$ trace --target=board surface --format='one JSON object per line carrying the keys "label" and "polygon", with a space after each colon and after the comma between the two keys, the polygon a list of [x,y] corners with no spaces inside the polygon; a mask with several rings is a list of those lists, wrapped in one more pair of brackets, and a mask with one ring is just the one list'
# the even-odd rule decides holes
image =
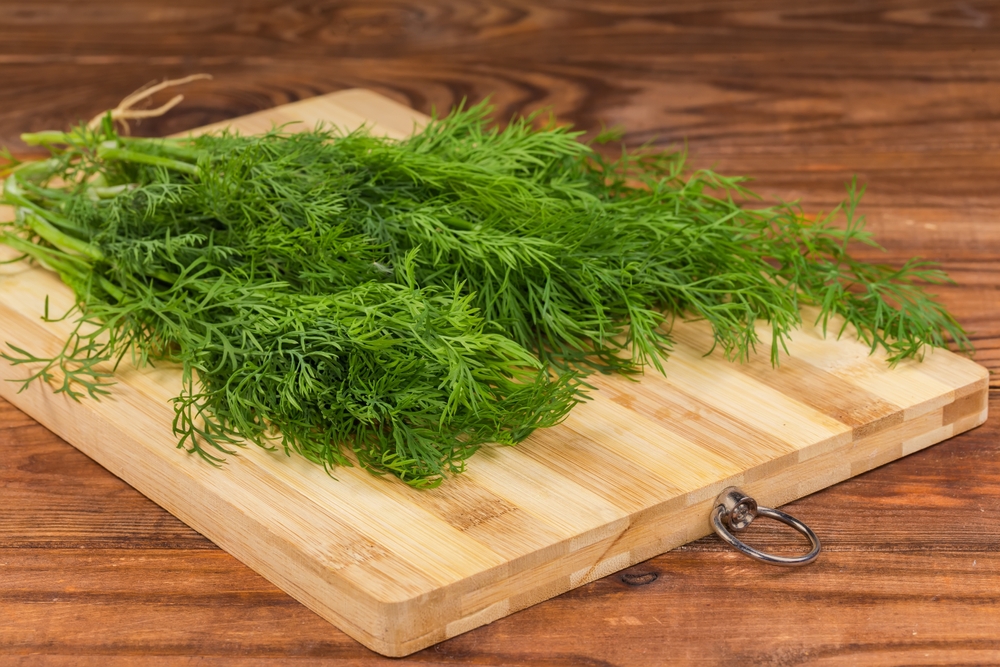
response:
{"label": "board surface", "polygon": [[[723,486],[738,484],[765,505],[779,505],[976,426],[986,419],[986,369],[951,353],[936,350],[922,362],[906,362],[891,369],[854,339],[828,340],[809,327],[797,333],[780,368],[770,368],[766,347],[746,365],[731,364],[714,355],[705,357],[712,336],[701,324],[680,324],[674,330],[678,342],[665,377],[649,374],[638,383],[618,378],[596,378],[594,400],[575,409],[564,425],[539,432],[521,446],[480,451],[469,463],[469,471],[432,491],[421,491],[353,469],[337,470],[337,482],[305,461],[249,447],[219,471],[175,448],[169,425],[173,415],[169,400],[179,392],[179,374],[174,368],[122,369],[110,400],[75,403],[38,385],[19,395],[13,383],[0,382],[1,395],[356,639],[386,655],[405,655],[707,534],[710,503]],[[41,354],[56,351],[67,323],[41,323],[42,304],[48,294],[54,312],[73,303],[71,293],[52,274],[19,263],[0,270],[0,339]],[[265,131],[274,122],[325,120],[349,128],[368,123],[389,136],[403,137],[423,118],[403,107],[366,91],[345,91],[233,121],[242,131]],[[0,378],[22,378],[25,371],[1,363]]]}

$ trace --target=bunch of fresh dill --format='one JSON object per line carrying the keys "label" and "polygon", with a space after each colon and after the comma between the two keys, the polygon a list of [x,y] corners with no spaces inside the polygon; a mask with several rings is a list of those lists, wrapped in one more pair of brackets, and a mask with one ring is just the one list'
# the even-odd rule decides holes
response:
{"label": "bunch of fresh dill", "polygon": [[845,207],[847,226],[835,227],[833,215],[812,222],[787,204],[754,210],[735,203],[752,195],[736,180],[705,171],[686,173],[682,155],[640,149],[609,161],[566,129],[521,118],[500,129],[488,122],[488,105],[457,110],[404,141],[330,130],[154,140],[118,136],[109,118],[98,128],[24,135],[26,142],[50,148],[52,158],[11,168],[3,199],[18,210],[0,240],[57,273],[77,292],[80,323],[60,355],[44,360],[17,348],[6,359],[41,366],[28,380],[62,378],[62,392],[105,392],[106,363],[137,353],[139,362],[166,359],[183,365],[186,390],[175,400],[179,444],[212,459],[244,439],[267,447],[275,441],[329,467],[348,463],[347,449],[369,470],[392,473],[417,487],[436,484],[485,442],[518,443],[534,429],[555,424],[582,398],[578,376],[594,370],[636,373],[649,363],[660,369],[671,344],[669,325],[674,317],[703,317],[730,358],[743,358],[757,341],[754,323],[761,319],[771,323],[773,355],[800,320],[801,305],[819,305],[824,320],[837,315],[893,360],[916,354],[924,344],[967,343],[961,327],[918,284],[946,280],[942,273],[919,261],[897,268],[858,262],[846,252],[849,242],[873,243],[854,213],[854,191]]}

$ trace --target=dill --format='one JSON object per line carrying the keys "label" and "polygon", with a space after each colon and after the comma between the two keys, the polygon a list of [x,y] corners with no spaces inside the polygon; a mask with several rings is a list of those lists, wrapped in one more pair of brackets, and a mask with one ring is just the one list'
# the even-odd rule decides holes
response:
{"label": "dill", "polygon": [[582,377],[591,372],[640,373],[649,364],[663,372],[674,317],[702,318],[711,323],[717,344],[734,360],[744,359],[758,342],[755,321],[770,322],[773,362],[806,305],[819,306],[822,322],[841,321],[893,361],[918,354],[924,345],[969,344],[960,326],[920,285],[948,280],[936,267],[916,260],[898,268],[858,261],[847,252],[851,243],[875,244],[855,210],[860,194],[852,184],[847,201],[830,215],[810,221],[792,204],[754,208],[737,203],[754,198],[741,179],[685,169],[684,155],[642,148],[609,160],[569,129],[523,117],[500,129],[489,122],[488,105],[457,109],[404,141],[320,128],[304,133],[231,134],[182,139],[138,139],[118,135],[110,118],[74,130],[23,135],[26,142],[50,148],[50,159],[8,168],[3,200],[16,208],[15,221],[4,226],[0,240],[58,274],[75,291],[77,326],[59,355],[44,359],[15,347],[4,358],[36,369],[23,383],[44,379],[75,398],[106,394],[112,366],[129,354],[140,364],[166,359],[183,367],[184,391],[174,400],[178,445],[215,462],[244,441],[297,453],[330,469],[356,460],[374,473],[390,473],[415,486],[435,486],[485,443],[517,444],[535,429],[557,424],[584,395]]}

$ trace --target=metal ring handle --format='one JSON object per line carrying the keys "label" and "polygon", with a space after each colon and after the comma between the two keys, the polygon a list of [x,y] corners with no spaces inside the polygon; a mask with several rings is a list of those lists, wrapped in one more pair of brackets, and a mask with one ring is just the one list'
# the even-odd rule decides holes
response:
{"label": "metal ring handle", "polygon": [[[768,564],[784,566],[799,566],[807,564],[816,559],[822,549],[819,538],[809,527],[799,520],[779,510],[758,506],[755,500],[736,487],[728,487],[719,496],[711,515],[711,525],[719,537],[745,555]],[[732,535],[730,529],[737,532],[744,530],[759,515],[782,522],[791,527],[809,539],[812,545],[811,551],[803,556],[787,557],[768,554],[751,547]]]}

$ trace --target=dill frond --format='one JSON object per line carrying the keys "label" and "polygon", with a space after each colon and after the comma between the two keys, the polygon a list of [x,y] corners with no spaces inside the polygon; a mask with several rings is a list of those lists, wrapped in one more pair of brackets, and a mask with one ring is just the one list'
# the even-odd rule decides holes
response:
{"label": "dill frond", "polygon": [[59,379],[58,389],[75,397],[103,395],[110,378],[107,368],[129,355],[138,364],[165,359],[182,365],[185,389],[174,401],[179,445],[214,463],[245,441],[296,453],[330,469],[356,461],[373,472],[393,474],[413,486],[432,486],[461,469],[469,456],[486,443],[517,444],[536,429],[557,424],[584,395],[581,382],[590,371],[640,373],[650,364],[662,372],[671,347],[670,324],[677,318],[701,318],[711,324],[717,343],[733,361],[746,358],[758,341],[755,322],[770,323],[773,362],[806,305],[818,306],[823,325],[839,320],[892,361],[919,354],[924,345],[969,344],[959,324],[921,286],[948,280],[936,267],[917,259],[897,268],[858,261],[847,252],[851,243],[874,243],[856,212],[860,192],[852,183],[845,203],[830,215],[809,221],[795,205],[746,206],[754,196],[739,179],[685,168],[685,155],[642,148],[608,160],[564,127],[517,118],[501,130],[490,122],[488,105],[459,108],[403,142],[326,128],[293,135],[277,130],[256,137],[227,133],[188,139],[136,139],[117,135],[110,119],[65,133],[41,132],[26,139],[51,149],[50,160],[7,167],[3,200],[18,210],[0,240],[58,274],[76,292],[78,326],[59,355],[46,360],[14,347],[3,357],[36,369],[24,382]]}

